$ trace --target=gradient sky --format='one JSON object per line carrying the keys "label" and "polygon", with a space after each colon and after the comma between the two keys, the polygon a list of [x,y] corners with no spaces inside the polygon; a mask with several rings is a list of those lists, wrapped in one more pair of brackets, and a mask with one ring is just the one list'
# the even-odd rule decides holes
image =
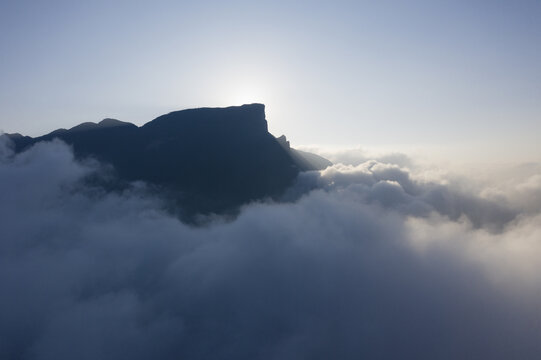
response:
{"label": "gradient sky", "polygon": [[394,148],[413,146],[436,146],[484,151],[497,156],[511,153],[524,160],[541,158],[538,143],[541,126],[541,1],[236,1],[23,1],[0,2],[0,130],[35,136],[60,127],[70,127],[81,122],[111,117],[141,125],[166,112],[190,107],[235,105],[252,102],[266,103],[270,131],[277,136],[285,133],[294,145],[380,146]]}

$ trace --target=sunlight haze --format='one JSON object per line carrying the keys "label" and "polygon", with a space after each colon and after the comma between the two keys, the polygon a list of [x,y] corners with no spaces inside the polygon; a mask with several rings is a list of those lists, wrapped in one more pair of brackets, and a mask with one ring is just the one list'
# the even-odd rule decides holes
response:
{"label": "sunlight haze", "polygon": [[3,2],[0,6],[0,45],[2,49],[0,78],[0,130],[34,136],[82,122],[111,117],[141,125],[166,112],[194,107],[217,107],[256,102],[265,103],[270,132],[277,136],[284,134],[296,145],[392,146],[396,149],[406,146],[476,147],[480,143],[491,151],[503,147],[520,156],[532,157],[541,123],[541,3],[536,1],[436,1],[386,1],[291,2],[281,1],[199,1],[195,2],[159,1],[96,1],[88,3],[65,1],[29,1]]}

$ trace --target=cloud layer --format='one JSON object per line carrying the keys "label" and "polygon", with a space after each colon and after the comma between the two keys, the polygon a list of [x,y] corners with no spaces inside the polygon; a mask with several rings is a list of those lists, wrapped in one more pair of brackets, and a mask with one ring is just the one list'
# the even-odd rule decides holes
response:
{"label": "cloud layer", "polygon": [[14,158],[4,147],[0,167],[0,320],[0,359],[141,359],[156,358],[215,359],[244,358],[256,359],[403,358],[440,359],[475,358],[508,359],[535,359],[541,352],[539,337],[541,330],[541,285],[537,279],[540,269],[541,243],[540,174],[531,174],[512,187],[507,184],[473,185],[464,178],[441,178],[421,169],[407,169],[404,162],[393,162],[393,158],[366,161],[355,165],[336,165],[321,172],[303,173],[281,203],[259,203],[246,206],[235,220],[211,219],[208,226],[194,228],[165,213],[159,200],[147,195],[143,183],[121,193],[106,194],[83,180],[90,175],[103,174],[102,164],[75,162],[69,147],[59,142],[39,144]]}

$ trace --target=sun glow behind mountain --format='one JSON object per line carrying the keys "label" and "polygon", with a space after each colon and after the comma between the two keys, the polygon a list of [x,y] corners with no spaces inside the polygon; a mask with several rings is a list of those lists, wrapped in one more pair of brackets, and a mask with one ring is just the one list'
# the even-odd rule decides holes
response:
{"label": "sun glow behind mountain", "polygon": [[270,95],[266,88],[265,84],[258,84],[254,82],[241,80],[237,81],[234,80],[229,83],[224,85],[224,89],[221,95],[229,105],[239,105],[257,103],[265,103],[265,99],[269,99]]}

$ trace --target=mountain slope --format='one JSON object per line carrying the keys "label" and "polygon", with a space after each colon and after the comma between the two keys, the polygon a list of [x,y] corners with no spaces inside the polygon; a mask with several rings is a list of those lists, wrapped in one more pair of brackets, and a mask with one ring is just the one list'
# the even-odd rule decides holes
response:
{"label": "mountain slope", "polygon": [[235,107],[191,109],[173,112],[159,117],[140,127],[113,119],[107,119],[99,123],[84,123],[67,130],[61,129],[40,137],[34,138],[10,135],[18,153],[37,142],[58,138],[72,146],[76,156],[82,158],[90,156],[112,165],[119,179],[126,182],[142,180],[167,191],[171,199],[188,215],[200,213],[227,212],[251,201],[280,195],[294,180],[299,171],[312,170],[322,166],[326,160],[316,165],[300,153],[285,146],[268,132],[263,104],[252,104]]}

